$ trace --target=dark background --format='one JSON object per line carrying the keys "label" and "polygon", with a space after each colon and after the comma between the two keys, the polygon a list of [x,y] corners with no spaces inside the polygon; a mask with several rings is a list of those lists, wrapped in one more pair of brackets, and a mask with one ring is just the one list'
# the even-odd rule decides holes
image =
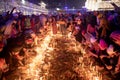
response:
{"label": "dark background", "polygon": [[65,7],[69,8],[73,8],[73,7],[77,9],[79,9],[86,4],[85,3],[86,0],[27,0],[30,2],[37,4],[41,2],[42,1],[46,3],[47,5],[48,10],[49,9],[58,8],[65,8]]}

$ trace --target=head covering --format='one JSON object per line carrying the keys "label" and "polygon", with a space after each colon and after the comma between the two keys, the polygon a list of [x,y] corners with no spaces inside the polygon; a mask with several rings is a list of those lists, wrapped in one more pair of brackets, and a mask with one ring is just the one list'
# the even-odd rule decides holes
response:
{"label": "head covering", "polygon": [[114,49],[113,45],[109,45],[109,47],[107,48],[107,52],[110,56],[111,55],[115,53],[114,50]]}
{"label": "head covering", "polygon": [[79,26],[76,26],[75,28],[76,30],[80,30]]}
{"label": "head covering", "polygon": [[104,39],[100,39],[99,44],[99,46],[101,50],[105,50],[107,47],[108,46]]}
{"label": "head covering", "polygon": [[91,37],[90,40],[91,43],[93,43],[97,41],[98,40],[94,37]]}
{"label": "head covering", "polygon": [[18,14],[16,13],[13,14],[14,17],[18,17]]}
{"label": "head covering", "polygon": [[113,31],[110,35],[110,37],[113,41],[114,42],[119,45],[120,45],[120,31],[118,29],[117,31]]}

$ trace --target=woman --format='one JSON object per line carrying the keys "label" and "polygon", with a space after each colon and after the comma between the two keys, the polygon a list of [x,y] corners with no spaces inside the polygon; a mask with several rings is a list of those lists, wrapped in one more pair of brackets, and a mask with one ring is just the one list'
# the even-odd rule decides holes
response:
{"label": "woman", "polygon": [[83,38],[82,33],[83,28],[82,21],[81,19],[78,19],[76,25],[75,26],[75,30],[73,31],[73,35],[74,35],[77,41],[81,43]]}
{"label": "woman", "polygon": [[63,35],[67,34],[66,33],[66,23],[64,18],[61,18],[59,22],[58,22],[60,25],[60,31],[62,34]]}
{"label": "woman", "polygon": [[98,31],[98,40],[102,39],[101,38],[108,42],[109,42],[109,36],[111,32],[110,28],[109,27],[107,19],[105,17],[100,20],[100,25]]}
{"label": "woman", "polygon": [[52,17],[52,30],[53,34],[57,34],[57,28],[56,21],[55,17]]}
{"label": "woman", "polygon": [[87,33],[92,37],[96,37],[96,30],[95,25],[89,24],[87,26]]}

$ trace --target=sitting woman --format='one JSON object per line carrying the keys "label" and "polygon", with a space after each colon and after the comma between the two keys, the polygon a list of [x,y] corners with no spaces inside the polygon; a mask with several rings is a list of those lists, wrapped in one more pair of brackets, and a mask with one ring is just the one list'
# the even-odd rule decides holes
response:
{"label": "sitting woman", "polygon": [[118,61],[119,56],[117,52],[114,51],[114,46],[113,45],[109,45],[109,46],[106,51],[107,51],[107,54],[109,55],[104,55],[103,57],[103,55],[100,57],[102,61],[105,65],[108,70],[113,71],[114,71]]}
{"label": "sitting woman", "polygon": [[95,25],[89,24],[87,26],[87,34],[89,34],[89,36],[94,37],[96,37],[96,29]]}
{"label": "sitting woman", "polygon": [[107,47],[107,43],[102,39],[101,39],[98,44],[97,39],[93,38],[90,39],[91,45],[88,51],[90,56],[92,56],[92,59],[94,59],[97,66],[98,71],[99,70],[103,70],[105,66],[104,65],[104,64],[101,59],[101,56],[107,56],[107,52],[106,51]]}
{"label": "sitting woman", "polygon": [[74,28],[73,35],[74,35],[76,40],[81,43],[83,39],[82,33],[83,27],[82,23],[83,23],[82,19],[78,19],[76,24],[75,25],[75,30]]}
{"label": "sitting woman", "polygon": [[88,51],[89,55],[93,57],[98,58],[98,53],[100,49],[99,48],[98,44],[97,39],[96,39],[93,37],[91,37],[90,40],[90,45]]}
{"label": "sitting woman", "polygon": [[[118,29],[117,31],[113,31],[110,35],[110,38],[113,43],[115,49],[114,49],[118,54],[117,53],[118,57],[120,54],[120,31]],[[115,69],[116,72],[120,72],[120,57],[119,56],[118,61]]]}

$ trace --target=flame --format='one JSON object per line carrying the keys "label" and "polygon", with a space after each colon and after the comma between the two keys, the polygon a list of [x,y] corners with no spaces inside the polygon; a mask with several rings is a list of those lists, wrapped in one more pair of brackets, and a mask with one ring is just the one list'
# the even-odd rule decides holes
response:
{"label": "flame", "polygon": [[31,60],[31,63],[27,65],[28,67],[29,68],[25,71],[28,77],[33,78],[33,80],[39,80],[37,79],[43,80],[43,77],[40,77],[39,75],[41,71],[40,69],[39,69],[44,62],[43,59],[44,61],[45,55],[45,51],[48,50],[49,52],[53,50],[53,48],[49,47],[49,43],[50,43],[52,37],[50,33],[50,31],[48,34],[40,44],[40,47],[38,47],[34,50],[37,52],[37,56]]}
{"label": "flame", "polygon": [[[26,78],[29,77],[33,80],[46,80],[45,77],[47,75],[49,75],[49,71],[47,71],[51,68],[49,68],[50,64],[46,65],[44,65],[44,68],[47,69],[46,73],[43,74],[45,75],[40,76],[40,73],[42,73],[41,66],[42,68],[44,63],[45,64],[44,60],[45,56],[47,53],[48,51],[49,53],[52,52],[54,50],[54,46],[49,46],[50,43],[52,39],[56,38],[61,37],[61,34],[56,34],[58,35],[54,36],[53,35],[51,32],[51,31],[47,33],[46,37],[44,37],[42,41],[35,50],[37,52],[37,56],[31,59],[31,62],[28,64],[27,65],[28,67],[25,72],[27,73],[25,74],[27,74],[25,79],[24,80],[28,79]],[[78,41],[77,43],[74,37],[71,37],[71,33],[69,33],[68,36],[67,36],[70,41],[69,48],[68,50],[75,50],[73,51],[77,52],[81,51],[82,55],[83,56],[80,56],[78,61],[80,64],[76,69],[75,67],[75,71],[80,75],[78,76],[81,76],[85,78],[85,80],[102,80],[102,76],[98,71],[95,66],[92,65],[94,63],[87,57],[86,52],[86,50],[85,50]],[[57,43],[53,41],[52,44],[56,44]],[[86,65],[86,62],[90,64],[90,65]],[[85,58],[85,62],[84,60]]]}
{"label": "flame", "polygon": [[[77,72],[78,72],[80,76],[83,75],[82,77],[86,78],[84,79],[87,80],[102,80],[102,76],[96,68],[97,67],[92,65],[93,63],[89,58],[86,52],[86,49],[83,48],[80,43],[79,43],[75,41],[73,40],[75,39],[71,39],[74,41],[72,41],[75,46],[76,50],[75,48],[76,52],[80,50],[81,50],[82,56],[80,56],[78,61],[82,64],[78,66],[80,67],[77,68]],[[90,64],[90,65],[84,63],[86,63],[86,62]],[[83,60],[84,58],[85,60],[86,61]],[[78,68],[79,68],[79,69],[78,70]],[[81,73],[79,73],[79,72],[80,72]]]}

